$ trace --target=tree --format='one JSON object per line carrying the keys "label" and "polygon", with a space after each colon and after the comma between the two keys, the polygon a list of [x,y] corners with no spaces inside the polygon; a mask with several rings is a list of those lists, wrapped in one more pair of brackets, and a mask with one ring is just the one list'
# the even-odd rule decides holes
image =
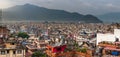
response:
{"label": "tree", "polygon": [[82,48],[81,50],[80,48],[80,52],[85,53],[87,52],[87,49],[86,48]]}
{"label": "tree", "polygon": [[39,51],[38,51],[34,53],[33,52],[32,57],[47,57],[47,55],[46,54]]}
{"label": "tree", "polygon": [[23,32],[19,32],[17,36],[23,38],[29,38],[29,35],[27,33]]}

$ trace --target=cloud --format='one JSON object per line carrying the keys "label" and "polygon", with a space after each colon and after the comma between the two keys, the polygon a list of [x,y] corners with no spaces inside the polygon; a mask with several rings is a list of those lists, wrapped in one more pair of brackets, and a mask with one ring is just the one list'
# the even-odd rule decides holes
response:
{"label": "cloud", "polygon": [[12,5],[10,1],[2,0],[0,0],[0,8],[6,8],[10,6],[11,5]]}

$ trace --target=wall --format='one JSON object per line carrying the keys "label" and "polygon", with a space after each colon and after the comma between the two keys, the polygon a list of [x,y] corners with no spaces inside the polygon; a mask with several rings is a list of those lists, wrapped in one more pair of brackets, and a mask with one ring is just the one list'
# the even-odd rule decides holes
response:
{"label": "wall", "polygon": [[99,42],[104,41],[109,41],[114,42],[116,38],[119,38],[120,41],[120,29],[114,29],[114,34],[104,34],[98,33],[97,35],[97,39],[96,44],[98,45]]}
{"label": "wall", "polygon": [[99,42],[104,41],[109,41],[114,42],[115,40],[115,35],[113,34],[97,34],[97,40],[96,44],[98,45]]}
{"label": "wall", "polygon": [[16,53],[17,54],[13,54],[13,51],[15,50],[9,50],[9,51],[8,55],[6,50],[5,52],[7,53],[5,55],[1,55],[1,49],[0,52],[0,57],[25,57],[25,50],[22,50],[22,53],[20,54],[19,55],[16,50]]}
{"label": "wall", "polygon": [[114,29],[114,35],[118,38],[120,39],[120,29]]}

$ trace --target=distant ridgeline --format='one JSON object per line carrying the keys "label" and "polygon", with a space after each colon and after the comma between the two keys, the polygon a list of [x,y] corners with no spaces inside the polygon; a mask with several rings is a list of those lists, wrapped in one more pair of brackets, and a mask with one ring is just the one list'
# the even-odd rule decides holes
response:
{"label": "distant ridgeline", "polygon": [[3,10],[3,18],[9,20],[24,20],[39,21],[72,21],[79,22],[94,23],[101,23],[103,22],[96,17],[92,15],[84,15],[77,13],[72,13],[62,10],[49,9],[42,7],[37,6],[29,4],[24,4],[26,5],[17,5],[13,7],[8,8]]}
{"label": "distant ridgeline", "polygon": [[120,12],[110,12],[112,13],[108,13],[96,16],[98,17],[98,18],[105,22],[112,22],[110,23],[115,22],[116,22],[120,23]]}

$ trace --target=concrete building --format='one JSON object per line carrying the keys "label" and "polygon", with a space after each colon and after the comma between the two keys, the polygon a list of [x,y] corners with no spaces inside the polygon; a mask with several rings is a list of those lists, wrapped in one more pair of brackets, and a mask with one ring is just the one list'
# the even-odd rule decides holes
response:
{"label": "concrete building", "polygon": [[19,44],[15,42],[17,41],[10,40],[8,42],[7,40],[4,44],[0,44],[0,57],[25,57],[25,49]]}
{"label": "concrete building", "polygon": [[6,28],[8,27],[0,26],[0,57],[25,57],[25,49],[24,48],[19,41],[15,40],[15,38],[12,39],[8,36],[10,36],[10,30],[8,29]]}
{"label": "concrete building", "polygon": [[120,39],[120,29],[114,29],[114,34],[108,33],[104,34],[98,33],[97,36],[97,40],[96,44],[98,45],[99,42],[106,41],[115,42],[116,38]]}

